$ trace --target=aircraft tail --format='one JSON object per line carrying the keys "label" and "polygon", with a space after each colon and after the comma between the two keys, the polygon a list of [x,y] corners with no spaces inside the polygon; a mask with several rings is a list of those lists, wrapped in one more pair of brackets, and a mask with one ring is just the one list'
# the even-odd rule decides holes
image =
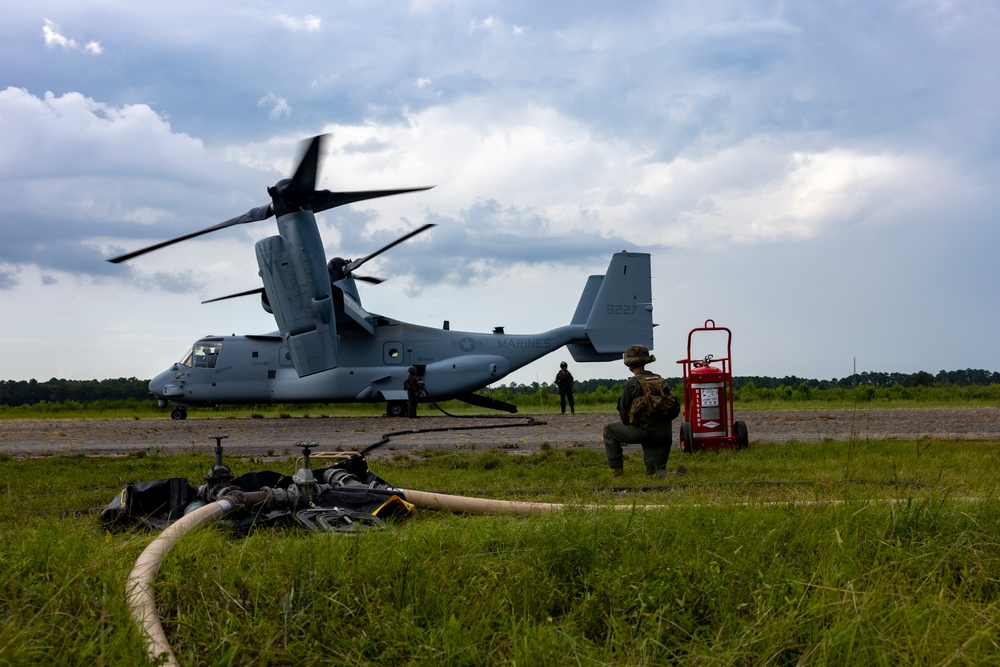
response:
{"label": "aircraft tail", "polygon": [[639,344],[653,349],[653,333],[650,254],[622,252],[614,254],[605,276],[590,276],[573,317],[572,324],[584,324],[588,342],[571,344],[567,346],[574,360],[578,362],[609,361],[620,359],[628,345]]}

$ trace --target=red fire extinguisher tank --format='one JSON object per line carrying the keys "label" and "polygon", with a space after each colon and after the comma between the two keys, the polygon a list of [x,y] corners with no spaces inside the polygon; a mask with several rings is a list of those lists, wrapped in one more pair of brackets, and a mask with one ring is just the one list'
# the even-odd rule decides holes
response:
{"label": "red fire extinguisher tank", "polygon": [[[714,320],[706,320],[705,325],[690,331],[688,338],[687,358],[676,362],[683,365],[684,391],[684,420],[680,428],[680,447],[686,454],[701,450],[742,449],[748,446],[747,426],[741,421],[733,421],[733,386],[731,368],[731,349],[732,333],[728,328],[715,326]],[[698,360],[692,359],[692,340],[697,332],[724,332],[726,336],[726,355],[720,358],[710,354]]]}

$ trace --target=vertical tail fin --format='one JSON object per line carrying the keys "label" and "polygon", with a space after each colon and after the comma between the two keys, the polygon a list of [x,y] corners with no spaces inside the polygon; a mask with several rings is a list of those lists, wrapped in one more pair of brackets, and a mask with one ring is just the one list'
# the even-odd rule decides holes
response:
{"label": "vertical tail fin", "polygon": [[574,325],[586,324],[598,295],[604,276],[598,275],[589,276],[576,310],[571,321]]}
{"label": "vertical tail fin", "polygon": [[[583,324],[590,344],[575,344],[568,346],[575,361],[604,361],[618,359],[629,344],[641,344],[652,350],[653,335],[650,255],[646,253],[633,253],[624,252],[613,255],[605,276],[590,276],[573,318],[573,324]],[[589,312],[583,316],[589,305]]]}

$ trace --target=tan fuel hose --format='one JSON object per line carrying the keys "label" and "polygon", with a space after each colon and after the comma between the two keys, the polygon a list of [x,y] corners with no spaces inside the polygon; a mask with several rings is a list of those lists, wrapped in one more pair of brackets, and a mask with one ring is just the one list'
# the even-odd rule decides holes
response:
{"label": "tan fuel hose", "polygon": [[171,667],[180,667],[170,647],[157,612],[152,584],[159,570],[163,558],[178,540],[192,529],[218,520],[233,510],[270,501],[272,497],[270,490],[244,494],[240,497],[225,497],[196,509],[169,526],[141,553],[128,577],[126,588],[126,602],[132,616],[146,636],[147,653],[151,661],[156,662],[167,656],[163,664]]}
{"label": "tan fuel hose", "polygon": [[567,506],[560,504],[511,501],[467,497],[421,491],[403,490],[403,494],[407,502],[419,507],[448,510],[453,512],[473,514],[492,514],[510,512],[526,515],[535,514],[562,509]]}
{"label": "tan fuel hose", "polygon": [[459,513],[485,515],[511,512],[524,515],[528,515],[570,508],[589,509],[644,510],[665,509],[664,505],[619,504],[610,506],[598,505],[587,505],[510,501],[469,497],[421,491],[403,490],[405,500],[413,505],[430,509],[441,509]]}
{"label": "tan fuel hose", "polygon": [[165,654],[166,660],[163,664],[172,667],[180,667],[170,647],[158,616],[152,584],[159,570],[163,557],[181,537],[193,528],[216,521],[226,514],[228,501],[224,499],[196,509],[168,527],[141,553],[129,575],[126,587],[127,601],[132,617],[146,635],[147,654],[152,662],[158,662]]}
{"label": "tan fuel hose", "polygon": [[[196,509],[168,527],[140,554],[129,576],[126,587],[128,607],[133,618],[146,636],[147,654],[153,663],[166,657],[167,667],[180,667],[170,647],[158,615],[152,583],[158,573],[163,557],[181,537],[194,528],[214,522],[243,504],[237,499],[226,497]],[[571,507],[565,504],[510,501],[467,497],[421,491],[402,490],[406,501],[420,507],[463,513],[485,515],[511,512],[524,515],[537,514]],[[248,504],[262,504],[271,497],[267,491],[246,494]],[[632,505],[614,505],[615,509],[648,509],[652,506]]]}

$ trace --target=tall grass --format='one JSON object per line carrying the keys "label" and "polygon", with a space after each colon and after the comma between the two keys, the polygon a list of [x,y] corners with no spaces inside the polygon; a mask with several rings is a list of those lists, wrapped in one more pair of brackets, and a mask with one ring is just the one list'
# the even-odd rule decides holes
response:
{"label": "tall grass", "polygon": [[[612,488],[601,452],[577,448],[513,456],[490,451],[398,453],[370,462],[391,483],[410,488],[517,499],[589,504],[592,508],[528,517],[471,517],[426,510],[385,530],[349,537],[262,529],[242,538],[215,527],[192,533],[169,553],[157,581],[157,600],[168,636],[182,664],[536,665],[771,664],[988,664],[996,660],[1000,628],[1000,505],[995,497],[1000,455],[995,443],[927,441],[756,445],[745,451],[672,455],[671,465],[686,464],[688,475],[659,481],[644,477],[639,453],[626,455],[626,491]],[[0,521],[0,664],[144,664],[142,642],[123,605],[125,575],[151,537],[145,532],[104,535],[95,514],[127,481],[182,476],[196,482],[211,464],[210,457],[151,455],[118,459],[59,457],[36,461],[2,460]],[[231,459],[236,473],[267,468],[290,473],[295,463]]]}

